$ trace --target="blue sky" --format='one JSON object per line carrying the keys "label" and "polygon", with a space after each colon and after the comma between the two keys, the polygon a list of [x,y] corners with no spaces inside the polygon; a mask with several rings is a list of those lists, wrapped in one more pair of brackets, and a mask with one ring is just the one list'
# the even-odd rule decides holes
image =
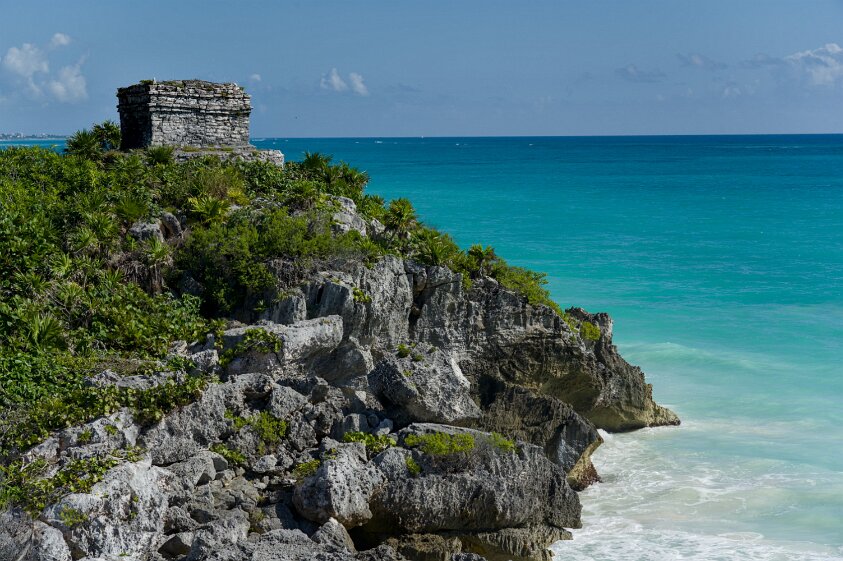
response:
{"label": "blue sky", "polygon": [[843,0],[661,0],[498,1],[494,0],[355,1],[159,1],[128,2],[102,1],[56,2],[0,0],[0,132],[69,132],[116,115],[115,88],[145,79],[199,78],[243,84],[253,96],[252,136],[403,136],[782,133],[843,132]]}

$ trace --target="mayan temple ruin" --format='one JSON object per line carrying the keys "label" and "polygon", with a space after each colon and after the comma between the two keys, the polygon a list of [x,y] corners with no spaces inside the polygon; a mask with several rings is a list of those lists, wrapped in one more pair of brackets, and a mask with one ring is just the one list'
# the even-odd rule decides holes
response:
{"label": "mayan temple ruin", "polygon": [[212,153],[223,156],[234,155],[249,159],[262,159],[283,164],[283,155],[277,151],[257,151],[249,142],[251,99],[241,86],[234,83],[216,83],[199,80],[177,80],[163,81],[145,80],[127,87],[119,88],[117,92],[123,150],[140,149],[152,146],[172,146],[176,148],[176,157],[182,159]]}

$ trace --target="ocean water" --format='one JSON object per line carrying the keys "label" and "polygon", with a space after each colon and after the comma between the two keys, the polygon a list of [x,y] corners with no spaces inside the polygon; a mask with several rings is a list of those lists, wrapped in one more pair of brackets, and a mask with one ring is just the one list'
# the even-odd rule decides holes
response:
{"label": "ocean water", "polygon": [[424,221],[452,234],[459,244],[488,243],[510,262],[548,272],[549,288],[559,304],[609,312],[615,319],[615,342],[627,360],[644,368],[657,401],[674,409],[683,420],[682,426],[608,435],[593,460],[604,481],[582,492],[583,528],[553,547],[559,558],[583,561],[730,561],[843,560],[843,136],[727,136],[721,137],[350,139],[254,139],[259,148],[279,148],[291,159],[301,159],[305,150],[329,153],[371,173],[370,191],[388,198],[410,197]]}
{"label": "ocean water", "polygon": [[304,150],[327,152],[371,173],[370,191],[388,198],[409,196],[426,222],[449,232],[463,247],[478,242],[490,244],[510,262],[548,272],[551,292],[560,304],[608,312],[615,318],[615,342],[627,360],[644,368],[658,401],[676,410],[683,426],[609,435],[593,459],[604,480],[581,494],[584,528],[554,548],[560,558],[582,561],[749,560],[843,560],[843,136],[736,136],[726,137],[379,139],[268,139],[255,142],[261,147],[282,149],[289,159],[301,159]]}

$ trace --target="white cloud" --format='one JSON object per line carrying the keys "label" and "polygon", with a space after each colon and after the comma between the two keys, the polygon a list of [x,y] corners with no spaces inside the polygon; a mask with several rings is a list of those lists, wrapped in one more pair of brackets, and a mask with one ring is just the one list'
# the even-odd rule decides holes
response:
{"label": "white cloud", "polygon": [[725,69],[727,65],[709,58],[699,53],[691,53],[689,54],[678,54],[677,56],[684,67],[685,66],[690,66],[700,68],[707,70],[718,70]]}
{"label": "white cloud", "polygon": [[259,73],[255,73],[251,75],[250,74],[249,80],[253,82],[260,82],[262,81],[262,77]]}
{"label": "white cloud", "polygon": [[49,69],[48,62],[41,49],[29,43],[24,43],[20,48],[16,47],[10,47],[2,60],[3,67],[9,71],[19,76],[26,78],[32,78],[37,72],[46,73]]}
{"label": "white cloud", "polygon": [[818,49],[802,51],[785,57],[784,60],[798,70],[812,85],[825,86],[834,85],[843,75],[843,49],[837,43],[830,43]]}
{"label": "white cloud", "polygon": [[10,47],[0,61],[0,66],[14,77],[14,87],[20,88],[26,95],[38,97],[48,96],[58,101],[67,103],[85,100],[88,96],[86,79],[82,73],[82,66],[84,59],[72,65],[63,66],[55,73],[50,73],[49,54],[55,49],[69,45],[72,40],[67,34],[56,32],[46,45],[40,47],[31,43],[24,43],[19,47]]}
{"label": "white cloud", "polygon": [[666,76],[664,73],[658,70],[648,71],[640,69],[635,64],[631,64],[625,67],[617,69],[615,74],[628,81],[642,83],[652,83],[662,81]]}
{"label": "white cloud", "polygon": [[346,91],[348,87],[347,83],[341,78],[336,68],[332,68],[331,72],[327,75],[322,76],[320,83],[321,88],[341,92]]}
{"label": "white cloud", "polygon": [[61,47],[69,45],[71,43],[71,39],[68,35],[63,33],[57,32],[53,36],[50,42],[50,46],[54,48],[57,47]]}
{"label": "white cloud", "polygon": [[363,75],[353,72],[349,74],[349,82],[350,82],[352,91],[357,94],[363,96],[368,96],[369,92],[367,87],[364,82]]}
{"label": "white cloud", "polygon": [[60,102],[74,102],[84,100],[88,98],[86,80],[81,71],[82,60],[76,64],[71,66],[66,66],[60,69],[57,77],[48,83],[48,89],[53,96]]}

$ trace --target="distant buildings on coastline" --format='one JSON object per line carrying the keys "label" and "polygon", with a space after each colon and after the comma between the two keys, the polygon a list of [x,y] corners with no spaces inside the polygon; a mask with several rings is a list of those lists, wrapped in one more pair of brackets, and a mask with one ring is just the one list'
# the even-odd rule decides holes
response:
{"label": "distant buildings on coastline", "polygon": [[44,134],[46,133],[32,134],[25,134],[18,132],[13,133],[0,133],[0,140],[31,140],[33,139],[38,140],[61,139],[65,139],[66,135]]}

